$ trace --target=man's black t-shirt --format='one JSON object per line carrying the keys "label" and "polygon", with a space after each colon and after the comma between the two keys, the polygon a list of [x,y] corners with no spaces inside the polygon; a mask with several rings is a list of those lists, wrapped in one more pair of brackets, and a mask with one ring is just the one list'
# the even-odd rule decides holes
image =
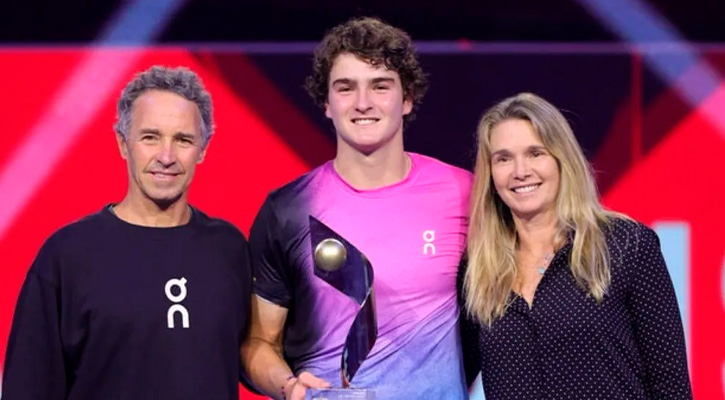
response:
{"label": "man's black t-shirt", "polygon": [[90,399],[238,399],[239,366],[238,349],[246,329],[251,285],[247,243],[243,235],[229,223],[209,217],[194,208],[190,223],[172,228],[149,228],[126,223],[105,209],[61,229],[46,241],[29,271],[18,300],[7,351],[2,394],[6,399]]}

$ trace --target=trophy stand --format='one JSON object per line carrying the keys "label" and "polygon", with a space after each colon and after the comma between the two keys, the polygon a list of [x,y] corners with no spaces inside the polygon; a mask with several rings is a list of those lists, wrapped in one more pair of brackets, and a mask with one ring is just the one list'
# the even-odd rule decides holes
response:
{"label": "trophy stand", "polygon": [[315,218],[311,216],[309,218],[315,275],[352,299],[359,305],[359,310],[348,332],[341,360],[341,376],[342,388],[324,389],[307,389],[306,400],[374,400],[375,396],[372,390],[352,387],[351,382],[355,374],[375,343],[378,331],[373,292],[373,268],[363,253],[341,236]]}

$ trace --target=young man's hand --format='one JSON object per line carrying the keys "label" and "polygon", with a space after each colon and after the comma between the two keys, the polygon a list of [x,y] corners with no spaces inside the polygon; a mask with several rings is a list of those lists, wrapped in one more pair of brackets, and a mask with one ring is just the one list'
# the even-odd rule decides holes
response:
{"label": "young man's hand", "polygon": [[318,389],[329,388],[331,385],[326,381],[320,378],[319,378],[308,372],[302,372],[299,376],[289,379],[285,385],[283,392],[284,396],[283,399],[288,400],[304,400],[307,388],[314,388]]}

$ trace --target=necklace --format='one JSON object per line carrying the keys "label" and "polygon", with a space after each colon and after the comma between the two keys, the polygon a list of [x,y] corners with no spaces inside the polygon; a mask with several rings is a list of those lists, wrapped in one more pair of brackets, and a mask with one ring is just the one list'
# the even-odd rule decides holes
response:
{"label": "necklace", "polygon": [[537,270],[540,275],[543,275],[546,271],[554,255],[554,253],[548,253],[543,259],[543,264],[538,267]]}

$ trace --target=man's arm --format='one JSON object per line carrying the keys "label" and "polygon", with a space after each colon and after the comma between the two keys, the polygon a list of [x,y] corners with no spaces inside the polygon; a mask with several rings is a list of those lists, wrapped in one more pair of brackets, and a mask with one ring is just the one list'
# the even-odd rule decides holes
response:
{"label": "man's arm", "polygon": [[57,288],[31,270],[27,276],[18,299],[7,348],[2,386],[2,397],[11,400],[35,399],[60,400],[65,399],[68,388],[65,365],[61,342],[58,311],[59,309]]}
{"label": "man's arm", "polygon": [[307,388],[321,388],[330,387],[329,383],[307,372],[303,372],[299,376],[295,376],[285,361],[283,355],[283,332],[288,310],[282,307],[265,300],[257,295],[253,295],[251,303],[251,324],[247,337],[240,349],[241,360],[247,374],[257,389],[267,395],[276,399],[296,400],[303,399]]}

